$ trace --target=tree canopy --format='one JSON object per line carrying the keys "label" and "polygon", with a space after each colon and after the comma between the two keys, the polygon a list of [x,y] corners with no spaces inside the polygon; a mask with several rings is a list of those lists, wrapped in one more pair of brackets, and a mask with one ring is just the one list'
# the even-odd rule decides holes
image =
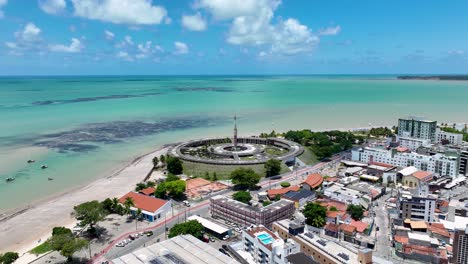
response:
{"label": "tree canopy", "polygon": [[0,263],[6,264],[10,264],[15,262],[19,257],[18,253],[14,252],[6,252],[5,254],[1,255],[0,256]]}
{"label": "tree canopy", "polygon": [[84,239],[76,238],[73,235],[70,229],[62,227],[56,227],[53,229],[53,233],[52,237],[47,240],[47,242],[53,250],[60,252],[60,254],[70,260],[74,254],[74,253],[79,251],[88,245],[88,241]]}
{"label": "tree canopy", "polygon": [[74,216],[84,224],[88,224],[92,226],[94,225],[98,222],[102,220],[103,220],[107,213],[102,204],[96,200],[88,202],[86,202],[81,204],[74,207]]}
{"label": "tree canopy", "polygon": [[174,174],[174,175],[178,175],[183,173],[183,169],[182,162],[179,158],[170,156],[166,159],[167,168],[168,172]]}
{"label": "tree canopy", "polygon": [[186,188],[186,182],[183,180],[173,180],[175,181],[164,182],[160,183],[157,187],[155,191],[155,197],[161,198],[165,198],[169,196],[176,198],[180,198],[184,193]]}
{"label": "tree canopy", "polygon": [[251,188],[255,186],[260,180],[261,177],[254,171],[252,169],[248,168],[239,168],[233,171],[232,170],[231,177],[232,183],[242,188]]}
{"label": "tree canopy", "polygon": [[182,223],[176,224],[170,229],[168,237],[171,238],[180,235],[186,234],[190,234],[194,236],[194,237],[201,238],[203,233],[204,229],[203,225],[196,220],[192,220]]}
{"label": "tree canopy", "polygon": [[289,131],[285,134],[285,138],[298,143],[309,148],[319,159],[322,159],[330,157],[335,154],[348,149],[352,148],[352,147],[356,140],[360,142],[364,141],[364,137],[355,135],[350,132],[336,131],[314,132],[310,130],[302,130],[298,131]]}
{"label": "tree canopy", "polygon": [[275,159],[269,159],[264,165],[266,176],[267,177],[275,176],[279,174],[281,170],[281,163],[279,160]]}
{"label": "tree canopy", "polygon": [[252,197],[249,192],[245,191],[239,191],[233,194],[233,199],[241,202],[247,204],[251,201]]}
{"label": "tree canopy", "polygon": [[306,218],[306,222],[307,224],[315,227],[320,228],[324,226],[326,222],[326,214],[327,210],[326,207],[322,206],[318,203],[308,203],[304,208],[303,213]]}
{"label": "tree canopy", "polygon": [[346,211],[349,215],[350,213],[351,218],[355,220],[361,220],[363,217],[364,213],[364,209],[362,206],[358,205],[351,204],[349,205],[348,206]]}

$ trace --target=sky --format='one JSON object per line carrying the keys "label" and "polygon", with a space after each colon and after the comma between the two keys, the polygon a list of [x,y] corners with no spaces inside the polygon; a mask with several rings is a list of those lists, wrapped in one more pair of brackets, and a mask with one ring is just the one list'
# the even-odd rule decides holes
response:
{"label": "sky", "polygon": [[0,0],[0,75],[121,75],[276,74],[464,74],[468,68],[468,1],[454,0],[449,2],[436,0],[416,1],[398,0],[386,1],[364,0],[356,1],[334,0],[82,0]]}

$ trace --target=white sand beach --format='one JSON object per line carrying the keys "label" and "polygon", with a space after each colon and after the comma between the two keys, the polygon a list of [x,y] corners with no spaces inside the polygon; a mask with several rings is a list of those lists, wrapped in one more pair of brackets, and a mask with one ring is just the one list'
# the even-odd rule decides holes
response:
{"label": "white sand beach", "polygon": [[77,222],[71,215],[74,206],[87,201],[96,200],[103,200],[106,198],[119,197],[132,190],[136,183],[141,182],[152,168],[152,157],[167,153],[167,147],[144,155],[136,159],[123,168],[109,176],[94,181],[84,186],[67,191],[47,200],[38,203],[9,217],[5,217],[0,220],[0,248],[2,252],[11,251],[16,251],[21,255],[30,250],[39,244],[39,240],[43,241],[51,235],[52,228],[56,226],[72,226]]}

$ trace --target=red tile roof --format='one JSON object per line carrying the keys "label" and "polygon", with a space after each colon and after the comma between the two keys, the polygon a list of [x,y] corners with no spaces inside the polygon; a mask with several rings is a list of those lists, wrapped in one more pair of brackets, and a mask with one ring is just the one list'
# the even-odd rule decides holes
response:
{"label": "red tile roof", "polygon": [[188,179],[186,182],[186,190],[188,190],[200,187],[201,186],[207,185],[211,183],[210,181],[202,178],[194,178],[192,179]]}
{"label": "red tile roof", "polygon": [[324,178],[324,181],[329,182],[336,182],[340,179],[337,177],[327,177],[329,178]]}
{"label": "red tile roof", "polygon": [[349,224],[352,226],[356,227],[356,231],[360,233],[363,233],[366,229],[368,226],[368,224],[361,221],[354,221],[354,220]]}
{"label": "red tile roof", "polygon": [[338,232],[339,227],[338,226],[338,225],[330,223],[329,223],[325,226],[325,230],[326,230],[334,232]]}
{"label": "red tile roof", "polygon": [[123,204],[125,201],[127,197],[133,198],[132,199],[136,208],[150,212],[155,212],[160,208],[165,205],[168,201],[156,198],[141,194],[133,192],[130,192],[125,195],[119,199],[119,202]]}
{"label": "red tile roof", "polygon": [[351,234],[355,232],[357,227],[353,226],[346,224],[341,224],[339,227],[343,232]]}
{"label": "red tile roof", "polygon": [[428,223],[427,229],[431,232],[438,235],[450,238],[450,234],[447,229],[446,229],[442,223]]}
{"label": "red tile roof", "polygon": [[406,147],[400,147],[402,146],[398,147],[395,149],[399,152],[407,152],[409,149]]}
{"label": "red tile roof", "polygon": [[300,187],[296,185],[288,187],[285,188],[275,189],[273,189],[267,190],[267,194],[270,199],[276,198],[274,197],[277,195],[282,195],[290,191],[299,191],[300,189]]}
{"label": "red tile roof", "polygon": [[327,211],[326,216],[331,218],[335,218],[339,215],[342,215],[343,213],[344,212],[336,211]]}
{"label": "red tile roof", "polygon": [[439,206],[444,207],[448,207],[449,205],[449,201],[445,200],[440,200],[438,201],[439,205]]}
{"label": "red tile roof", "polygon": [[395,235],[394,238],[395,241],[402,244],[408,244],[409,242],[409,238],[405,236],[401,236]]}
{"label": "red tile roof", "polygon": [[422,180],[426,179],[426,178],[431,176],[433,174],[432,172],[424,171],[417,171],[412,174],[412,176],[414,176],[416,178],[420,180]]}
{"label": "red tile roof", "polygon": [[394,168],[395,166],[389,164],[378,162],[372,162],[371,165],[375,165],[389,168]]}
{"label": "red tile roof", "polygon": [[304,183],[308,185],[312,188],[316,188],[320,186],[321,185],[323,181],[323,177],[320,174],[316,173],[308,176]]}
{"label": "red tile roof", "polygon": [[141,193],[146,195],[150,195],[154,194],[155,190],[156,189],[152,187],[148,187],[148,188],[143,189],[139,191]]}

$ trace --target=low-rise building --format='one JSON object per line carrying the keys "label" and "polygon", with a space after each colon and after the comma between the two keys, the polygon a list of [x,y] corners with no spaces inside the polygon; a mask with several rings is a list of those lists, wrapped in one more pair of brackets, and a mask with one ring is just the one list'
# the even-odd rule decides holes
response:
{"label": "low-rise building", "polygon": [[349,203],[357,205],[363,205],[367,209],[368,205],[365,200],[370,201],[371,199],[367,195],[363,195],[361,192],[348,188],[343,185],[338,183],[335,183],[328,186],[328,187],[324,189],[324,196],[328,197],[328,198],[346,203]]}
{"label": "low-rise building", "polygon": [[413,166],[420,170],[433,172],[435,174],[439,176],[449,176],[455,179],[459,174],[459,157],[456,153],[450,154],[437,153],[433,155],[425,155],[413,152],[399,152],[394,149],[372,148],[367,147],[363,148],[352,149],[352,159],[356,161],[365,162],[370,164],[376,162],[389,164],[400,167],[406,167]]}
{"label": "low-rise building", "polygon": [[138,249],[120,257],[113,259],[111,263],[118,264],[135,264],[158,263],[180,263],[203,264],[235,264],[239,262],[230,257],[220,252],[213,247],[190,235],[180,235],[167,240]]}
{"label": "low-rise building", "polygon": [[263,263],[284,264],[288,263],[286,257],[290,254],[299,253],[300,249],[297,243],[290,239],[284,240],[276,236],[273,232],[262,226],[255,226],[243,231],[242,233],[242,237],[244,245],[244,251],[250,254],[249,260],[255,263]]}
{"label": "low-rise building", "polygon": [[399,208],[400,214],[400,219],[420,220],[428,222],[434,222],[435,218],[436,198],[428,197],[421,197],[413,196],[400,192],[398,199]]}
{"label": "low-rise building", "polygon": [[245,226],[256,225],[261,225],[269,227],[273,222],[284,219],[290,218],[295,213],[295,202],[284,199],[274,202],[266,207],[256,207],[242,203],[238,201],[219,195],[218,195],[211,198],[210,210],[213,218],[219,218]]}
{"label": "low-rise building", "polygon": [[425,184],[429,182],[433,179],[433,174],[432,172],[424,171],[417,171],[409,175],[403,177],[402,181],[403,185],[412,188],[416,188],[422,184]]}
{"label": "low-rise building", "polygon": [[323,176],[317,173],[316,173],[309,175],[305,181],[304,181],[302,186],[303,186],[304,189],[315,189],[320,187],[323,181]]}
{"label": "low-rise building", "polygon": [[119,203],[124,204],[128,197],[133,201],[134,206],[130,207],[131,212],[135,215],[137,210],[139,209],[141,210],[143,219],[152,222],[164,216],[171,208],[171,202],[157,198],[134,192],[130,192],[125,195],[119,199]]}
{"label": "low-rise building", "polygon": [[289,191],[281,197],[284,199],[286,199],[294,202],[296,208],[299,208],[303,206],[308,202],[316,198],[316,196],[315,192],[307,189],[300,189],[302,190],[294,191]]}
{"label": "low-rise building", "polygon": [[307,255],[312,256],[316,262],[323,264],[336,263],[363,263],[367,264],[373,263],[372,251],[368,249],[357,250],[346,247],[331,240],[321,236],[307,232],[296,234],[291,234],[290,230],[293,223],[289,220],[283,220],[274,223],[272,227],[273,231],[277,233],[282,239],[293,239],[296,243],[300,245],[300,250]]}
{"label": "low-rise building", "polygon": [[201,225],[202,224],[205,229],[205,233],[206,232],[221,239],[225,237],[226,235],[230,236],[232,234],[231,230],[225,227],[197,215],[193,215],[189,217],[188,216],[187,221],[194,220],[198,221]]}
{"label": "low-rise building", "polygon": [[290,191],[299,191],[300,189],[300,187],[296,185],[292,185],[294,186],[286,187],[287,188],[271,189],[267,190],[267,195],[270,200],[273,200],[278,196],[282,197],[281,196]]}

